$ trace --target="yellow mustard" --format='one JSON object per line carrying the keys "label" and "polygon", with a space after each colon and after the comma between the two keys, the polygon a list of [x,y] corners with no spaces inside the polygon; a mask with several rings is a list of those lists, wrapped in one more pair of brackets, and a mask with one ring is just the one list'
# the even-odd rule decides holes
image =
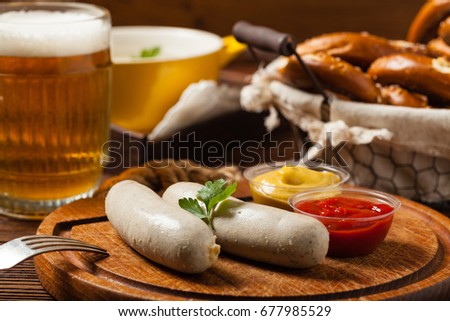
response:
{"label": "yellow mustard", "polygon": [[292,210],[288,203],[288,198],[294,194],[309,189],[324,187],[340,183],[340,177],[336,174],[332,172],[315,170],[299,166],[284,166],[278,169],[266,172],[254,178],[250,185],[255,202],[290,210]]}

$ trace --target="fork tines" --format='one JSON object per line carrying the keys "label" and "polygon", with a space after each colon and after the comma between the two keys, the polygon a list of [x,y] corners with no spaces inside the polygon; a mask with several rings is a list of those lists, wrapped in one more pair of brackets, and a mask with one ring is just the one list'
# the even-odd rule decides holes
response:
{"label": "fork tines", "polygon": [[70,249],[77,250],[92,250],[90,251],[103,254],[107,254],[107,251],[97,246],[90,244],[74,239],[56,236],[44,235],[31,235],[29,236],[25,236],[20,238],[21,242],[22,242],[30,248],[34,250],[42,249],[63,250],[69,247],[70,245]]}

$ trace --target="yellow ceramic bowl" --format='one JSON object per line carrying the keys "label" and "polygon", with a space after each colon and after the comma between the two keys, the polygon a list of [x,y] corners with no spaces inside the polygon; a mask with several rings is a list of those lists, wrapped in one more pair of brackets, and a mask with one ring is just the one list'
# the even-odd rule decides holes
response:
{"label": "yellow ceramic bowl", "polygon": [[[150,132],[162,119],[168,109],[175,104],[186,87],[190,84],[201,80],[218,79],[220,68],[242,51],[245,47],[232,37],[223,38],[208,32],[191,29],[171,27],[147,26],[128,26],[126,27],[114,27],[111,34],[111,52],[113,64],[113,76],[111,117],[112,123],[129,130],[145,133]],[[156,56],[151,58],[135,58],[140,55],[141,49],[159,47],[161,52]]]}

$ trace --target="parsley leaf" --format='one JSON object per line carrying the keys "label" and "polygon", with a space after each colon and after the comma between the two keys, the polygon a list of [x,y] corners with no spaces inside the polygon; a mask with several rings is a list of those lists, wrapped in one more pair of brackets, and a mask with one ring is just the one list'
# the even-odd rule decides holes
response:
{"label": "parsley leaf", "polygon": [[154,46],[156,47],[146,48],[142,49],[139,54],[138,56],[133,56],[136,58],[150,58],[155,57],[160,54],[161,50],[162,49],[158,46]]}
{"label": "parsley leaf", "polygon": [[205,209],[202,207],[197,199],[189,198],[183,198],[178,201],[180,207],[186,210],[202,219],[206,218],[207,217]]}
{"label": "parsley leaf", "polygon": [[209,202],[208,207],[208,208],[212,210],[217,204],[231,196],[236,190],[237,186],[237,184],[236,182],[232,184],[221,190],[220,193],[217,194],[212,197]]}
{"label": "parsley leaf", "polygon": [[219,196],[227,182],[223,179],[219,179],[214,182],[209,181],[205,183],[205,186],[201,189],[200,189],[198,193],[197,198],[204,203],[208,211],[212,210],[213,205],[210,205],[211,200],[218,194]]}
{"label": "parsley leaf", "polygon": [[[205,186],[200,189],[197,195],[197,199],[188,198],[184,198],[179,200],[179,206],[202,219],[206,223],[213,229],[213,225],[212,223],[214,210],[217,204],[231,196],[235,192],[237,188],[237,182],[230,185],[226,186],[226,182],[224,179],[220,179],[213,182],[209,181],[205,183]],[[203,203],[203,207],[199,202],[199,201]]]}

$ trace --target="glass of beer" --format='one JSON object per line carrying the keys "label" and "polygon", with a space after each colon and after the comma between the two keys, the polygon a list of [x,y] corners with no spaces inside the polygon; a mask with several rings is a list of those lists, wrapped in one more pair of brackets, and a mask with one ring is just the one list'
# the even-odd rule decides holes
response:
{"label": "glass of beer", "polygon": [[111,21],[109,12],[103,8],[88,4],[64,2],[18,2],[0,4],[0,214],[26,219],[41,219],[54,209],[71,201],[90,196],[100,183],[102,172],[102,149],[109,136],[109,118],[111,63],[109,48]]}

